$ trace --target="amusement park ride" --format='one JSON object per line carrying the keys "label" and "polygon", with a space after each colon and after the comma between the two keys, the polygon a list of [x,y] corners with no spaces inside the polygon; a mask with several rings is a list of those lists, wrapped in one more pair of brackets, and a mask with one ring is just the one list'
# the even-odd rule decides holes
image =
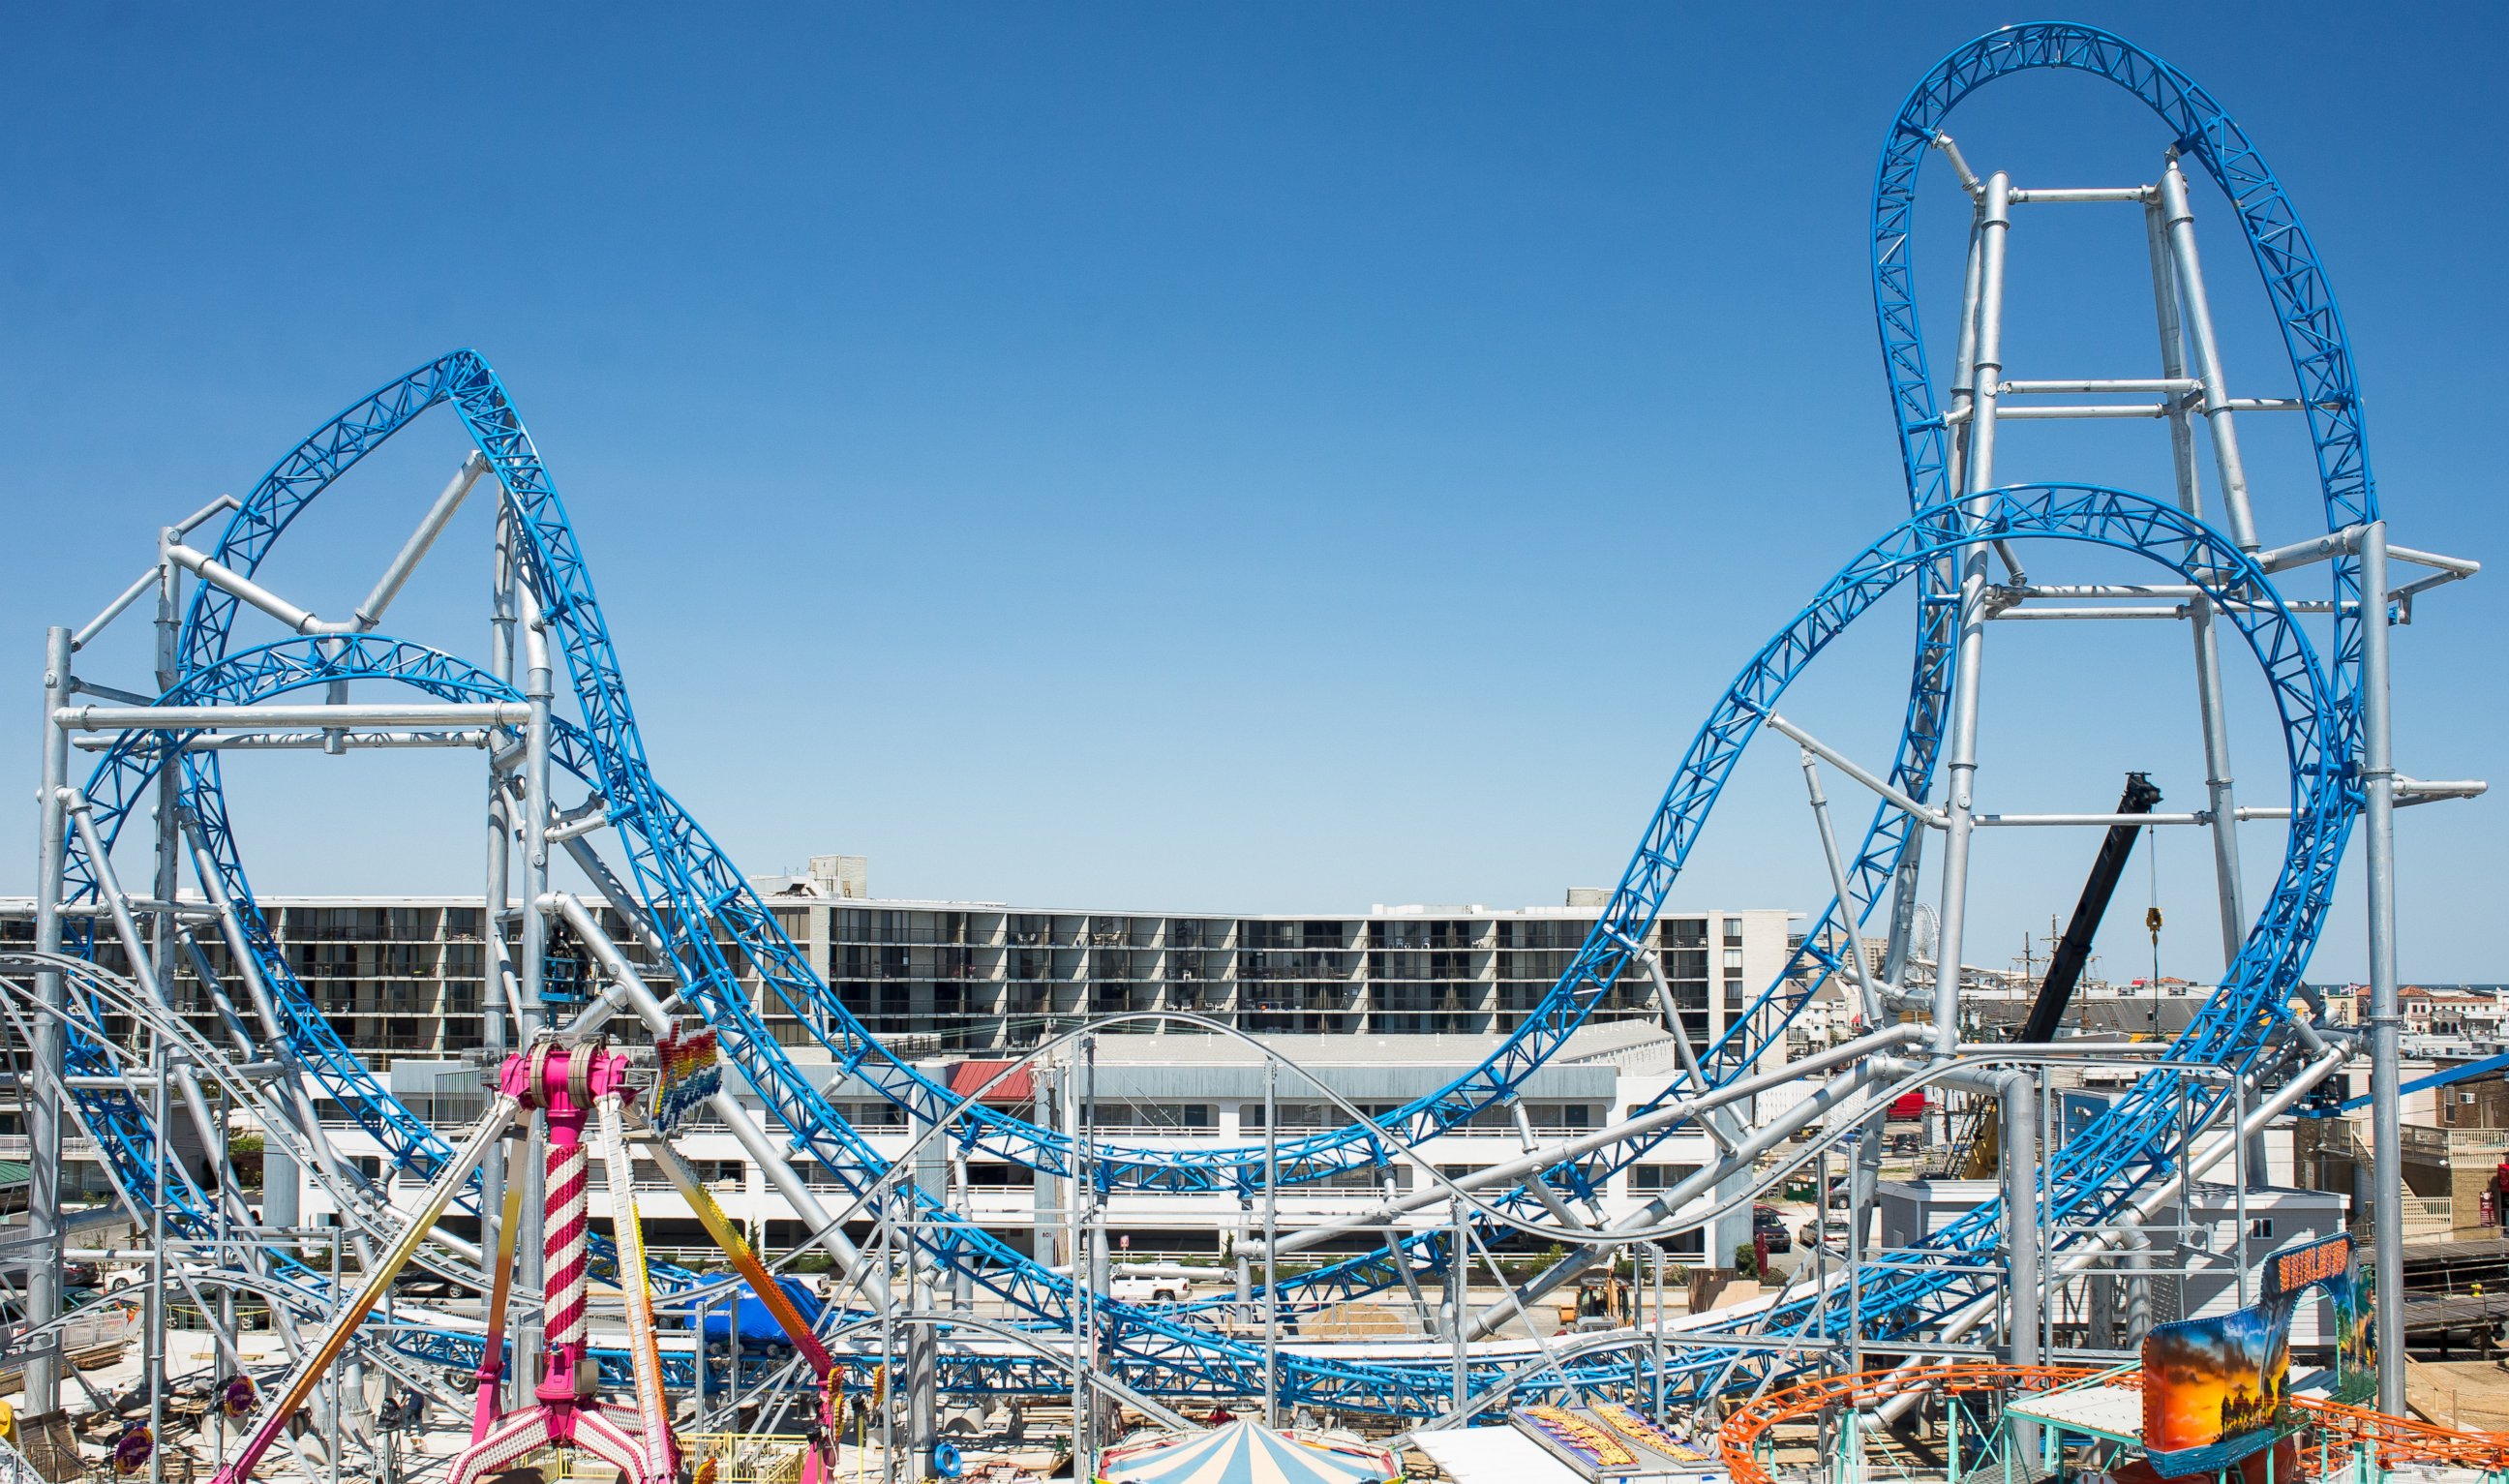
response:
{"label": "amusement park ride", "polygon": [[[249,1428],[217,1476],[242,1481],[282,1445],[313,1475],[384,1446],[348,1424],[356,1373],[380,1373],[476,1417],[453,1484],[567,1443],[648,1484],[676,1476],[673,1392],[719,1417],[766,1399],[815,1424],[814,1468],[831,1465],[850,1394],[877,1401],[884,1464],[946,1472],[935,1409],[949,1399],[1068,1397],[1082,1468],[1128,1409],[1173,1427],[1220,1403],[1397,1420],[1412,1438],[1549,1399],[1609,1398],[1654,1418],[1755,1428],[1843,1405],[1889,1423],[1965,1390],[2029,1391],[2095,1374],[2054,1365],[2042,1317],[2069,1286],[2153,1271],[2153,1235],[2177,1201],[2357,1057],[2369,1058],[2376,1105],[2375,1289],[2400,1292],[2393,809],[2483,790],[2397,772],[2387,702],[2390,627],[2476,563],[2392,544],[2372,480],[2356,369],[2326,271],[2265,158],[2209,93],[2134,44],[2079,24],[2037,24],[1993,31],[1949,55],[1913,91],[1886,135],[1871,216],[1872,272],[1908,513],[1846,563],[1716,698],[1592,933],[1546,1000],[1479,1066],[1415,1103],[1298,1138],[1170,1148],[1083,1139],[953,1092],[871,1037],[652,767],[579,535],[505,387],[475,352],[447,353],[363,398],[287,452],[252,491],[165,528],[148,570],[91,622],[49,633],[35,946],[0,960],[0,991],[35,1149],[33,1249],[58,1257],[56,1172],[65,1131],[94,1141],[120,1201],[152,1225],[158,1357],[169,1286],[217,1325],[239,1295],[267,1308],[287,1358],[261,1378],[222,1329],[219,1365]],[[256,910],[220,774],[231,750],[344,755],[378,748],[471,748],[486,756],[487,870],[491,952],[483,1018],[497,1095],[457,1145],[399,1101],[327,1022]],[[1653,974],[1648,932],[1745,748],[1769,739],[1805,769],[1832,897],[1793,960],[1715,1044],[1696,1047],[1667,1013],[1685,1075],[1620,1122],[1460,1177],[1419,1159],[1416,1144],[1508,1103],[1625,974]],[[1963,1041],[1959,981],[1978,830],[2199,829],[2215,859],[2227,974],[2176,1042]],[[1545,1340],[1508,1333],[1536,1301],[1794,1177],[1829,1148],[1849,1150],[1856,1206],[1871,1201],[1889,1106],[1922,1088],[1953,1089],[1995,1110],[1997,1196],[1908,1248],[1871,1251],[1865,1230],[1755,1306]],[[2208,785],[2194,812],[1995,813],[1981,796],[1982,653],[1999,623],[2121,617],[2184,622]],[[2020,219],[2071,210],[2142,212],[2159,349],[2156,376],[2014,379],[2003,349],[2006,246]],[[1238,1247],[1238,1294],[1176,1307],[1124,1304],[1106,1293],[1104,1198],[1127,1190],[1233,1193],[1267,1208],[1276,1190],[1407,1163],[1419,1170],[1407,1194]],[[332,619],[291,603],[265,569],[294,520],[365,455],[440,405],[475,445],[362,603]],[[2150,183],[2053,188],[1973,170],[1943,125],[1976,88],[2045,68],[2102,77],[2147,104],[2162,127]],[[860,1135],[759,1019],[753,984],[802,1020],[832,1062],[901,1108],[917,1134],[1072,1182],[1075,1264],[1050,1268],[1004,1243]],[[654,1306],[723,1286],[643,1258],[628,1146],[662,1166],[802,1352],[707,1398],[707,1376],[657,1348]],[[1836,635],[1903,586],[1918,599],[1908,705],[1893,758],[1869,765],[1784,716],[1779,703]],[[698,1105],[731,1129],[843,1280],[814,1331],[670,1148],[674,1118]],[[482,663],[384,630],[394,596],[474,493],[497,506],[489,651]],[[2219,187],[2289,350],[2290,395],[2235,395],[2224,366],[2191,204],[2195,174]],[[2050,419],[2157,422],[2176,476],[2158,498],[2092,482],[1999,483],[2004,425]],[[167,1151],[179,1125],[217,1152],[231,1128],[210,1104],[242,1112],[345,1213],[327,1272],[305,1243]],[[1971,207],[1955,355],[1939,377],[1920,328],[1912,238],[1920,165],[1944,160]],[[2365,1027],[2336,1024],[2302,983],[2356,829],[2366,862],[2371,1011]],[[1439,1344],[1282,1346],[1281,1317],[1402,1289],[1434,1317]],[[2264,677],[2287,779],[2264,802],[2235,789],[2224,672],[2244,647]],[[1616,1223],[1592,1216],[1594,1188],[1679,1131],[1705,1128],[1722,1155]],[[2305,434],[2320,486],[2311,501],[2252,497],[2240,440],[2266,419]],[[155,606],[156,675],[120,687],[81,672],[80,651],[143,599]],[[54,1261],[35,1261],[23,1348],[29,1411],[58,1408],[65,1373],[42,1340],[62,1313]],[[1570,1254],[1477,1314],[1465,1279],[1509,1233],[1557,1243]],[[2126,1072],[2131,1091],[2061,1141],[2041,1117],[2053,1068]],[[2393,1305],[2377,1310],[2378,1407],[2345,1428],[2402,1458],[2401,1336]],[[1844,983],[1865,1028],[1842,1047],[1784,1061],[1785,1030],[1829,982]],[[489,1299],[485,1330],[383,1303],[412,1263]],[[313,1112],[332,1101],[386,1149],[414,1206],[344,1165]],[[552,922],[591,949],[607,986],[579,1011],[545,997]],[[1817,776],[1825,766],[1877,798],[1871,820],[1844,851]],[[562,850],[633,926],[622,945],[550,877]],[[1149,1013],[1053,1037],[1024,1059],[1078,1059],[1101,1030],[1218,1021]],[[170,996],[177,962],[213,997],[226,1039],[196,1034]],[[2157,569],[2134,583],[2050,577],[2092,547]],[[594,1274],[619,1294],[625,1348],[596,1349],[585,1317]],[[2271,890],[2250,897],[2242,859],[2268,831],[2284,841]],[[589,1230],[587,1140],[607,1167],[611,1239]],[[605,1037],[620,1021],[662,1046],[655,1082]],[[1794,1081],[1806,1094],[1755,1128],[1738,1116],[1752,1095]],[[1285,1273],[1284,1257],[1383,1233],[1374,1248]],[[726,1061],[766,1100],[764,1122],[719,1086]],[[845,1193],[833,1209],[790,1167],[805,1156]],[[115,850],[149,862],[146,891],[124,889]],[[1879,966],[1842,946],[1870,927],[1889,942]],[[438,1223],[454,1210],[478,1218],[476,1244]],[[312,1407],[322,1465],[290,1428]],[[1939,921],[1929,954],[1913,929],[1922,905]],[[118,941],[127,975],[93,961]]]}

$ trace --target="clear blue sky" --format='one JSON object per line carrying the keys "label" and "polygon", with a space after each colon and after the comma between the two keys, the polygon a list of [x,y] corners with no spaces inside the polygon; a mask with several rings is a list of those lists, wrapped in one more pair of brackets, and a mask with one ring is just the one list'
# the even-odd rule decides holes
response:
{"label": "clear blue sky", "polygon": [[[147,561],[154,527],[259,475],[290,442],[361,391],[455,345],[478,347],[511,387],[577,517],[662,777],[753,872],[860,851],[880,893],[1158,908],[1349,910],[1379,902],[1540,903],[1615,877],[1700,715],[1741,658],[1904,503],[1871,327],[1865,213],[1880,134],[1913,80],[1954,44],[2029,13],[1978,7],[1440,6],[16,8],[0,55],[7,241],[0,248],[0,469],[18,552],[0,603],[0,670],[31,720],[42,625],[82,621]],[[2498,559],[2504,13],[2493,7],[2098,6],[2072,12],[2141,40],[2205,82],[2266,148],[2329,261],[2360,354],[2375,462],[2399,540]],[[1984,790],[2001,806],[2105,807],[2126,766],[2154,767],[2174,808],[2198,798],[2183,636],[2171,625],[2103,625],[2099,633],[1998,635]],[[476,889],[475,760],[428,757],[240,765],[246,852],[265,890]],[[2139,223],[2116,214],[2027,220],[2014,244],[2013,374],[2152,374]],[[2499,667],[2506,609],[2498,575],[2437,597],[2399,641],[2401,764],[2421,776],[2509,776]],[[1974,160],[2044,183],[2127,183],[2153,174],[2162,130],[2101,84],[2048,77],[1999,84],[1952,121]],[[2490,800],[2405,815],[2408,975],[2509,980],[2496,923],[2509,861]],[[269,571],[318,611],[345,611],[459,455],[450,424],[413,433],[312,515]],[[1678,901],[1810,908],[1818,872],[1790,756],[1754,755]],[[2093,839],[1995,841],[1970,961],[1996,964],[2071,905]],[[1905,615],[1848,642],[1798,709],[1871,756],[1895,726]],[[2199,202],[2234,376],[2257,395],[2288,388],[2253,277],[2208,186]],[[486,564],[473,509],[393,626],[477,652]],[[2007,470],[2162,487],[2153,433],[2011,435]],[[2210,976],[2219,964],[2201,842],[2182,831],[2161,845],[2165,969]],[[2304,535],[2313,500],[2292,430],[2250,420],[2268,536]],[[1921,245],[1939,345],[1961,207],[1934,166]],[[2102,947],[2114,978],[2146,960],[2140,874]],[[32,806],[0,809],[0,890],[30,879]],[[2251,798],[2280,796],[2272,740],[2246,718],[2239,762]],[[2316,973],[2359,973],[2358,906],[2346,897]],[[0,779],[34,780],[32,724],[0,729]],[[2260,889],[2279,843],[2250,841]]]}

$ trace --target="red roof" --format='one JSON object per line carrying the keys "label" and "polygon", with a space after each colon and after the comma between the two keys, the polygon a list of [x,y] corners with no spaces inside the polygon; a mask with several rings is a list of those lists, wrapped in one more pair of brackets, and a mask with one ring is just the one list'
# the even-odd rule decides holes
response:
{"label": "red roof", "polygon": [[[971,1060],[955,1064],[950,1070],[947,1086],[953,1095],[963,1098],[1014,1063],[1004,1060]],[[1033,1102],[1034,1080],[1030,1069],[1022,1066],[986,1092],[981,1101],[988,1106],[1019,1105],[1024,1107]]]}

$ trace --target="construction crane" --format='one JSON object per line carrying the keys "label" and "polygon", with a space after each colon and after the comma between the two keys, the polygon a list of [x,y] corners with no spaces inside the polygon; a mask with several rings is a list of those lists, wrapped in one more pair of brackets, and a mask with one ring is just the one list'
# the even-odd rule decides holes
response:
{"label": "construction crane", "polygon": [[[2051,953],[2049,967],[2035,995],[2029,1015],[2013,1039],[2022,1044],[2040,1044],[2054,1039],[2090,956],[2092,944],[2142,830],[2143,824],[2120,822],[2109,827],[2069,922]],[[1999,1157],[1997,1109],[1991,1099],[1983,1105],[1971,1134],[1964,1172],[1968,1179],[1993,1176]],[[2163,796],[2144,772],[2129,772],[2116,811],[2119,816],[2147,816]]]}

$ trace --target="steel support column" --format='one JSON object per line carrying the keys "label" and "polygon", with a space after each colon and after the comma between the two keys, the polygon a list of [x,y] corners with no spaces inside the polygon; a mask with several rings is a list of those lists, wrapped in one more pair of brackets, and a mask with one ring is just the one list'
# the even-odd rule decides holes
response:
{"label": "steel support column", "polygon": [[[510,902],[511,823],[502,772],[493,744],[486,756],[486,848],[483,888],[481,1014],[482,1018],[483,1086],[491,1086],[508,1052],[506,997],[512,973],[504,920]],[[501,681],[511,682],[514,629],[512,526],[509,506],[501,499],[497,509],[490,604],[489,672]],[[506,1144],[500,1139],[484,1152],[481,1169],[481,1249],[484,1254],[499,1254],[507,1171]],[[508,1406],[524,1405],[529,1394],[519,1377],[526,1365],[519,1361],[506,1370],[500,1382]],[[527,1352],[518,1332],[516,1350],[518,1358]]]}
{"label": "steel support column", "polygon": [[2402,1244],[2404,1219],[2400,1122],[2393,809],[2386,530],[2383,520],[2368,524],[2361,542],[2360,590],[2363,596],[2362,766],[2367,865],[2368,949],[2371,1000],[2374,1200],[2374,1262],[2380,1411],[2403,1416],[2405,1405]]}
{"label": "steel support column", "polygon": [[[35,905],[35,948],[40,953],[57,953],[62,946],[61,901],[66,857],[68,735],[56,717],[71,695],[71,630],[56,625],[47,629]],[[48,1325],[60,1315],[60,1106],[51,1098],[27,1098],[24,1112],[30,1138],[26,1315],[30,1328]],[[57,1015],[66,1004],[65,983],[58,971],[38,974],[36,990],[44,1011],[34,1023],[32,1052],[38,1080],[63,1075],[64,1028]],[[36,1416],[58,1409],[61,1363],[55,1354],[29,1357],[24,1369],[24,1409]]]}
{"label": "steel support column", "polygon": [[[2200,591],[2189,600],[2186,610],[2191,629],[2204,754],[2224,964],[2234,963],[2247,924],[2238,844],[2235,795],[2213,605]],[[2155,201],[2146,207],[2147,236],[2164,379],[2183,380],[2189,376],[2178,276],[2171,233],[2161,202]],[[2181,508],[2201,519],[2203,506],[2191,410],[2182,396],[2169,400],[2168,422],[2176,489]],[[2223,414],[2223,437],[2228,438],[2228,414]],[[2178,194],[2183,204],[2184,181],[2180,177]],[[2227,484],[2229,466],[2221,469]]]}
{"label": "steel support column", "polygon": [[[1959,994],[1970,837],[1973,828],[1974,785],[1990,545],[1979,539],[1963,552],[1952,708],[1947,737],[1946,838],[1940,898],[1934,1014],[1935,1051],[1949,1056],[1959,1041]],[[2003,371],[2001,344],[2003,288],[2009,219],[2009,177],[2000,170],[1987,178],[1979,200],[1975,349],[1965,472],[1966,492],[1973,497],[1991,487],[1994,473],[1994,435]]]}

